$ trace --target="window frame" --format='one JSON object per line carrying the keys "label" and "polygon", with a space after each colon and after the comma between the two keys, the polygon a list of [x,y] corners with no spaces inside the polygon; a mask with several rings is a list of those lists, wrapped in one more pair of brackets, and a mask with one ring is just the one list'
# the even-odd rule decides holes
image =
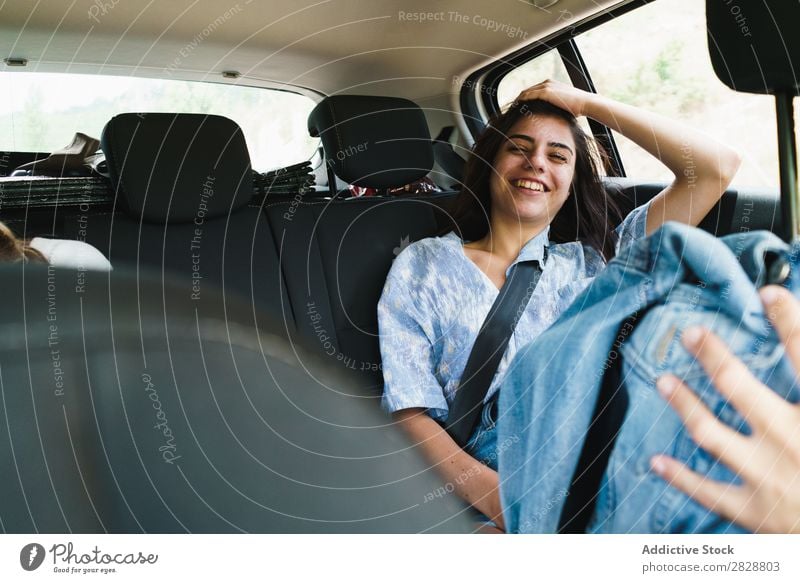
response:
{"label": "window frame", "polygon": [[[515,69],[551,50],[557,50],[574,87],[596,94],[596,89],[574,38],[594,28],[654,1],[650,0],[624,0],[618,4],[533,42],[513,53],[471,73],[463,82],[460,93],[460,104],[465,123],[474,140],[483,130],[487,119],[500,111],[500,106],[497,99],[498,86],[504,77]],[[595,140],[605,149],[609,159],[608,176],[626,177],[619,151],[611,131],[595,120],[588,119]]]}

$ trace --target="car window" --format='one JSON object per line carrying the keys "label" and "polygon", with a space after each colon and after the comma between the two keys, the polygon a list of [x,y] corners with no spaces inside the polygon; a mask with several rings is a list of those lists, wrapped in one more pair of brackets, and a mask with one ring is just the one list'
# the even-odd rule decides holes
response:
{"label": "car window", "polygon": [[250,153],[254,170],[264,170],[282,167],[311,158],[320,140],[308,137],[307,118],[315,103],[308,97],[291,92],[222,84],[107,76],[39,73],[0,73],[0,151],[50,152],[68,145],[76,132],[82,132],[99,139],[104,124],[115,115],[124,112],[141,112],[209,113],[230,117],[242,127]]}
{"label": "car window", "polygon": [[516,98],[520,92],[530,86],[548,79],[571,83],[563,62],[557,50],[553,49],[542,54],[512,70],[500,80],[497,90],[497,101],[500,108],[504,107]]}
{"label": "car window", "polygon": [[[659,0],[607,22],[577,37],[576,41],[598,92],[618,100],[656,112],[699,128],[723,142],[736,147],[743,157],[742,166],[734,180],[734,185],[764,186],[774,187],[778,186],[778,165],[774,97],[734,92],[719,81],[715,75],[708,55],[705,20],[705,3],[694,0]],[[672,174],[656,160],[622,136],[614,134],[627,175],[641,178],[671,180]]]}
{"label": "car window", "polygon": [[[511,71],[501,79],[497,87],[497,104],[502,109],[510,103],[526,88],[549,79],[565,83],[571,83],[564,63],[557,50],[552,49],[541,54]],[[593,134],[586,118],[582,117],[577,121],[587,135]],[[608,169],[601,167],[597,169],[602,175],[606,175]]]}

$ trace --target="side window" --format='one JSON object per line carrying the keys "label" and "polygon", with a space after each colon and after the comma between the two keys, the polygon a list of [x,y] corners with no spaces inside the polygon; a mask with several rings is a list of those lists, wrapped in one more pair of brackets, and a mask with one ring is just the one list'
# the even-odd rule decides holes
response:
{"label": "side window", "polygon": [[[576,41],[598,92],[618,100],[653,111],[683,122],[735,147],[743,157],[743,163],[734,181],[734,185],[777,187],[779,181],[774,101],[773,97],[734,92],[721,83],[715,76],[708,56],[704,9],[705,3],[694,0],[658,0],[605,23],[577,37]],[[625,138],[614,134],[627,175],[638,178],[671,180],[672,175],[664,166]]]}
{"label": "side window", "polygon": [[186,113],[208,113],[226,116],[237,122],[244,132],[254,169],[263,171],[303,161],[313,156],[320,140],[308,137],[306,121],[315,104],[309,97],[289,92],[227,84],[91,75],[40,73],[0,73],[0,151],[50,152],[67,145],[77,131],[99,138],[105,123],[118,113],[144,111]]}
{"label": "side window", "polygon": [[510,72],[499,81],[497,92],[497,103],[502,108],[514,100],[520,92],[530,86],[548,79],[571,83],[565,67],[557,50],[553,49],[521,65]]}
{"label": "side window", "polygon": [[[568,75],[566,68],[560,55],[556,49],[551,49],[514,69],[504,76],[500,81],[497,88],[497,104],[502,109],[516,98],[524,89],[548,79],[570,84],[572,83]],[[592,134],[590,126],[585,118],[579,118],[578,123],[588,135]],[[606,168],[597,168],[602,175],[606,174]]]}

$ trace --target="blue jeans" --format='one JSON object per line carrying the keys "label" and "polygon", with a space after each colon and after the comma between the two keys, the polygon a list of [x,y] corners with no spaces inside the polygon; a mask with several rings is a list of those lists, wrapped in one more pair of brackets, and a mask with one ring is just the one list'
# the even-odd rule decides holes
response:
{"label": "blue jeans", "polygon": [[497,444],[497,397],[495,397],[483,405],[478,425],[464,448],[466,452],[479,461],[494,470],[497,470],[498,451]]}
{"label": "blue jeans", "polygon": [[[497,444],[497,395],[483,405],[478,425],[464,448],[465,451],[477,460],[493,470],[497,470],[498,451]],[[477,515],[475,519],[477,523],[489,526],[495,526],[494,522],[487,516],[476,509]]]}
{"label": "blue jeans", "polygon": [[699,365],[680,345],[681,332],[690,325],[703,325],[715,331],[763,382],[794,403],[799,399],[795,376],[776,334],[766,320],[757,290],[766,280],[769,266],[764,257],[773,258],[772,269],[791,268],[786,284],[791,290],[800,290],[797,266],[798,247],[790,248],[768,232],[750,233],[717,239],[701,231],[670,222],[646,239],[633,244],[616,257],[550,329],[518,353],[501,387],[498,433],[500,443],[516,437],[518,441],[498,454],[504,515],[509,532],[555,532],[572,486],[572,480],[606,373],[615,366],[629,401],[598,489],[594,511],[586,529],[591,532],[741,532],[737,527],[705,509],[649,471],[649,461],[652,455],[666,453],[716,480],[735,483],[738,477],[694,444],[680,420],[655,390],[655,380],[667,371],[676,374],[692,387],[714,414],[737,430],[750,432],[740,415],[720,397]]}

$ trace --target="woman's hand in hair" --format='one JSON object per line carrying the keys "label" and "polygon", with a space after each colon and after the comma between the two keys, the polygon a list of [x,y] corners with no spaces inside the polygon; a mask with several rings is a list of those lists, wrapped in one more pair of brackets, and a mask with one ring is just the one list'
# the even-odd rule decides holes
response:
{"label": "woman's hand in hair", "polygon": [[515,101],[524,101],[540,99],[548,102],[569,112],[576,117],[586,114],[586,104],[596,96],[591,93],[576,88],[570,85],[550,80],[547,80],[523,90]]}
{"label": "woman's hand in hair", "polygon": [[544,100],[577,116],[586,116],[625,136],[663,163],[675,176],[673,182],[650,201],[646,223],[646,233],[651,234],[668,220],[697,226],[719,200],[739,168],[741,159],[734,150],[692,127],[683,125],[667,118],[595,93],[585,92],[572,86],[548,80],[524,90],[518,97],[517,101]]}
{"label": "woman's hand in hair", "polygon": [[[695,342],[683,340],[687,348],[704,367],[721,395],[727,399],[746,420],[752,431],[748,437],[721,423],[686,385],[671,376],[659,378],[658,389],[682,418],[690,434],[699,446],[711,453],[742,478],[742,485],[719,483],[701,476],[675,460],[665,456],[655,456],[650,463],[656,473],[701,504],[727,519],[755,532],[800,533],[800,405],[789,403],[756,379],[741,362],[732,355],[721,340],[710,332],[703,330]],[[800,303],[785,289],[771,285],[761,293],[767,312],[785,346],[786,353],[796,372],[800,370]]]}

